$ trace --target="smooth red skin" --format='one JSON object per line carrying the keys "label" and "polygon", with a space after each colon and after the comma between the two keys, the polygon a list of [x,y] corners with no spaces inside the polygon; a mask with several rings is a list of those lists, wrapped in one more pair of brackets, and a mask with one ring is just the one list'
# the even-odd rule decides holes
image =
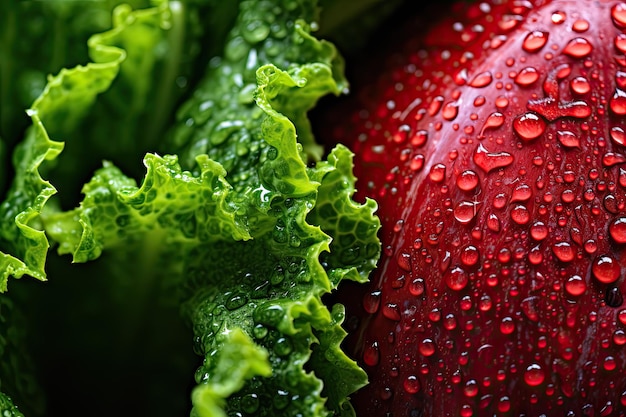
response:
{"label": "smooth red skin", "polygon": [[[615,92],[618,53],[613,41],[622,31],[611,21],[611,1],[514,2],[490,6],[488,15],[482,12],[478,3],[468,6],[458,3],[424,39],[411,39],[388,57],[383,75],[359,95],[359,103],[351,108],[353,116],[335,128],[334,139],[351,145],[356,154],[355,165],[360,197],[372,197],[379,201],[384,254],[364,294],[380,290],[379,307],[373,315],[365,312],[359,290],[351,287],[342,293],[351,317],[360,319],[349,343],[357,359],[369,374],[370,384],[353,397],[358,416],[564,416],[568,415],[625,416],[626,404],[626,347],[619,337],[626,329],[626,305],[608,306],[605,300],[609,286],[626,293],[624,246],[609,236],[609,224],[625,214],[625,164],[603,166],[603,157],[610,152],[622,155],[626,149],[611,140],[610,128],[626,124],[624,117],[613,114],[608,103]],[[560,103],[583,99],[592,109],[590,117],[547,120],[544,134],[533,140],[521,140],[512,127],[514,118],[527,112],[527,102],[548,97],[541,84],[562,64],[568,64],[572,72],[558,83]],[[514,163],[488,173],[477,166],[472,157],[480,144],[493,153],[506,152],[513,156]],[[620,264],[619,280],[610,285],[598,281],[590,271],[593,260],[608,253]],[[458,103],[458,113],[453,120],[444,120],[443,110],[416,121],[416,114],[438,96]],[[585,59],[572,58],[563,53],[564,46],[575,36],[589,40],[594,49]],[[527,53],[522,47],[525,36],[535,29],[549,33],[548,43],[535,53]],[[488,70],[494,80],[483,88],[470,87],[455,76],[465,68],[469,79]],[[539,80],[527,87],[518,87],[510,76],[529,66],[539,71]],[[454,218],[454,207],[464,201],[475,202],[476,214],[470,223],[462,224]],[[474,191],[463,191],[455,184],[459,174],[468,169],[477,172],[480,183]],[[565,281],[575,274],[583,278],[588,289],[581,295],[570,295],[565,289]],[[468,281],[462,290],[453,290],[445,282],[458,266],[465,271]],[[527,384],[523,376],[531,364],[541,366],[545,380],[535,387]],[[576,259],[564,262],[557,259],[552,247],[561,241],[570,244]],[[566,148],[557,139],[557,131],[568,130],[580,137],[580,148]],[[505,116],[504,123],[477,138],[488,116],[498,110]],[[587,77],[592,90],[586,94],[573,94],[569,81],[579,76]],[[527,183],[533,193],[527,201],[511,202],[514,186]],[[479,23],[485,30],[463,39],[451,24],[462,20],[465,30]],[[477,247],[480,257],[475,266],[464,265],[460,255],[470,245]],[[537,220],[550,227],[548,235],[542,240],[531,238],[530,227]],[[513,30],[497,27],[504,15],[526,16]],[[527,224],[518,224],[510,217],[517,206],[525,206],[531,218]],[[436,183],[428,175],[438,162],[446,166],[444,181]],[[419,297],[411,293],[411,281],[423,277],[427,289]],[[418,130],[428,130],[428,139],[422,147],[411,144],[411,138]],[[580,34],[571,30],[577,16],[588,20],[590,29]],[[420,342],[430,338],[436,347],[431,357],[420,353]],[[514,320],[514,332],[505,335],[499,328],[506,317]],[[422,170],[411,170],[411,160],[418,154],[425,156]],[[407,379],[418,379],[419,391],[410,393],[403,387]],[[500,232],[488,229],[490,215],[500,218]],[[500,34],[506,38],[499,48],[483,47]],[[493,205],[496,194],[505,193],[507,203],[499,209]],[[558,25],[551,21],[554,11],[565,12],[565,21]],[[499,95],[508,98],[509,106],[499,110],[494,103]],[[372,355],[371,345],[378,344],[379,362],[372,366]],[[482,311],[479,306],[484,295],[490,297],[491,307]],[[597,249],[590,254],[582,244],[594,239]],[[528,259],[532,249],[543,256],[539,262]],[[613,357],[614,370],[603,368],[607,357]],[[449,314],[454,316],[456,328],[445,327]],[[473,105],[477,96],[486,97],[483,106]],[[574,200],[570,202],[562,193],[573,191]],[[398,134],[404,124],[410,128],[409,134]],[[417,97],[423,102],[407,111]],[[463,60],[465,51],[474,56]],[[498,256],[506,248],[509,256]],[[442,60],[442,51],[451,55]],[[411,75],[421,69],[422,76]]]}

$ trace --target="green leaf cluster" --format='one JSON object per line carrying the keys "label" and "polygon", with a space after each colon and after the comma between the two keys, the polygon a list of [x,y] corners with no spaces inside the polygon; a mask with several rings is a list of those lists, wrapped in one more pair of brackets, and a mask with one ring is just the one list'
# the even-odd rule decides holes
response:
{"label": "green leaf cluster", "polygon": [[[341,145],[327,153],[314,138],[307,114],[325,94],[339,94],[347,88],[342,61],[334,46],[311,35],[319,24],[319,9],[315,0],[274,0],[227,2],[205,0],[171,1],[131,5],[102,0],[82,9],[67,0],[39,6],[58,18],[26,40],[29,46],[39,41],[51,55],[50,65],[25,59],[31,50],[9,51],[16,59],[1,74],[1,129],[12,155],[12,172],[3,175],[8,186],[0,205],[0,411],[6,416],[45,415],[46,390],[37,388],[37,374],[50,370],[43,363],[51,336],[63,339],[59,345],[82,345],[87,364],[104,355],[114,363],[121,354],[160,368],[150,370],[167,379],[166,367],[186,367],[172,340],[185,333],[169,332],[170,314],[177,311],[190,330],[188,344],[200,358],[188,394],[191,416],[353,416],[348,396],[366,383],[366,375],[342,350],[344,310],[341,305],[328,306],[321,300],[345,279],[365,282],[380,253],[375,202],[353,202],[352,153]],[[19,123],[12,124],[24,102],[16,101],[14,89],[27,84],[26,80],[10,86],[5,75],[55,71],[44,84],[31,83],[31,93],[39,91],[26,113],[32,122],[18,142]],[[1,38],[4,46],[18,36],[15,20],[34,11],[12,1]],[[143,398],[140,378],[130,383],[137,401],[154,402],[145,410],[159,410],[163,389],[151,385]],[[99,329],[79,315],[100,309],[112,318],[107,327]],[[39,328],[40,336],[26,330],[54,309],[63,322]],[[88,28],[103,29],[102,11],[113,8],[110,29],[87,38]],[[57,307],[62,298],[78,300],[75,307]],[[64,52],[64,46],[84,43],[88,49]],[[107,344],[106,330],[119,333],[115,343]],[[45,283],[13,281],[27,275]],[[29,350],[33,355],[32,366],[23,365]],[[63,25],[61,32],[45,29],[49,25]]]}

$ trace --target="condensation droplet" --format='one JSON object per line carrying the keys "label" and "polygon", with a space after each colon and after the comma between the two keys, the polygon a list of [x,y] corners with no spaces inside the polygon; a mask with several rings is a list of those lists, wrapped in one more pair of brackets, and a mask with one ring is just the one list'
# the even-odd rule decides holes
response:
{"label": "condensation droplet", "polygon": [[607,152],[603,157],[602,159],[602,163],[604,167],[611,167],[626,162],[626,158],[624,155],[611,152]]}
{"label": "condensation droplet", "polygon": [[503,334],[507,335],[513,333],[515,329],[515,323],[513,318],[509,317],[505,317],[501,320],[500,325],[500,332]]}
{"label": "condensation droplet", "polygon": [[528,33],[524,40],[522,44],[522,48],[527,52],[531,53],[539,51],[540,49],[544,47],[548,40],[549,35],[547,32],[537,31],[533,31]]}
{"label": "condensation droplet", "polygon": [[589,55],[593,48],[591,44],[587,39],[580,37],[576,37],[568,42],[568,43],[563,50],[563,53],[573,58],[583,58]]}
{"label": "condensation droplet", "polygon": [[620,274],[620,266],[618,262],[609,255],[601,255],[595,259],[592,265],[592,273],[595,278],[600,282],[605,284],[609,284],[615,282],[619,278]]}
{"label": "condensation droplet", "polygon": [[552,245],[552,250],[555,256],[562,262],[570,262],[574,259],[576,254],[574,249],[569,242],[560,242]]}
{"label": "condensation droplet", "polygon": [[456,220],[463,224],[467,224],[473,219],[476,214],[476,204],[472,202],[467,201],[463,201],[456,205],[454,209],[454,216]]}
{"label": "condensation droplet", "polygon": [[586,290],[586,283],[584,279],[578,275],[573,275],[567,279],[565,285],[565,289],[570,295],[575,296],[579,296],[583,294]]}
{"label": "condensation droplet", "polygon": [[379,347],[377,342],[373,342],[366,348],[363,354],[363,360],[366,365],[371,366],[376,366],[379,362],[380,356]]}
{"label": "condensation droplet", "polygon": [[419,380],[415,375],[409,375],[405,380],[403,384],[404,390],[409,394],[415,394],[420,391],[421,387]]}
{"label": "condensation droplet", "polygon": [[397,259],[398,266],[405,271],[411,272],[410,271],[412,270],[411,261],[411,255],[408,253],[402,252],[398,254]]}
{"label": "condensation droplet", "polygon": [[589,81],[584,77],[580,76],[573,78],[570,82],[570,88],[574,93],[579,94],[586,94],[590,92],[591,88]]}
{"label": "condensation droplet", "polygon": [[419,296],[423,294],[425,290],[425,283],[423,279],[421,278],[415,278],[409,285],[409,292],[414,296]]}
{"label": "condensation droplet", "polygon": [[477,264],[479,260],[480,255],[478,249],[472,245],[467,245],[461,253],[461,261],[464,265],[468,266],[472,266]]}
{"label": "condensation droplet", "polygon": [[626,28],[626,3],[621,2],[612,6],[611,11],[611,17],[614,24],[617,28]]}
{"label": "condensation droplet", "polygon": [[518,184],[513,191],[510,202],[521,202],[529,200],[532,196],[532,191],[530,187],[526,184]]}
{"label": "condensation droplet", "polygon": [[531,227],[530,232],[532,238],[538,241],[540,241],[544,239],[548,236],[548,228],[544,223],[540,221],[536,221]]}
{"label": "condensation droplet", "polygon": [[454,120],[456,117],[458,113],[458,103],[454,102],[447,102],[443,108],[442,112],[442,116],[445,120],[450,121]]}
{"label": "condensation droplet", "polygon": [[483,88],[487,86],[492,82],[493,78],[493,77],[491,73],[492,72],[486,71],[475,76],[469,84],[471,86],[477,88]]}
{"label": "condensation droplet", "polygon": [[580,148],[580,138],[572,132],[568,131],[557,131],[557,138],[559,142],[562,145],[567,148]]}
{"label": "condensation droplet", "polygon": [[494,213],[490,214],[487,220],[487,226],[491,231],[496,232],[496,233],[500,231],[501,225],[500,219],[494,214],[492,214]]}
{"label": "condensation droplet", "polygon": [[468,283],[468,277],[465,271],[459,267],[454,267],[450,272],[446,274],[446,283],[449,288],[456,291],[462,290]]}
{"label": "condensation droplet", "polygon": [[380,304],[381,291],[373,291],[364,295],[363,300],[363,306],[366,312],[373,314],[377,312],[379,308]]}
{"label": "condensation droplet", "polygon": [[435,353],[436,347],[435,349],[435,344],[432,339],[426,338],[427,339],[423,339],[419,346],[419,351],[422,355],[427,357],[431,356]]}
{"label": "condensation droplet", "polygon": [[543,369],[542,369],[540,365],[535,363],[528,366],[525,371],[524,376],[524,381],[530,386],[537,386],[543,383],[545,378],[545,373]]}
{"label": "condensation droplet", "polygon": [[587,31],[589,29],[590,25],[588,21],[584,19],[579,19],[574,22],[572,26],[572,30],[578,33],[582,33]]}
{"label": "condensation droplet", "polygon": [[610,133],[612,140],[617,144],[622,146],[626,146],[626,133],[623,128],[616,126],[615,126],[611,128]]}
{"label": "condensation droplet", "polygon": [[515,83],[521,86],[528,86],[536,82],[539,78],[539,72],[533,67],[526,67],[521,70],[517,75],[514,80]]}
{"label": "condensation droplet", "polygon": [[513,124],[514,129],[521,139],[528,141],[535,139],[544,133],[546,126],[545,121],[535,113],[528,112],[514,119]]}
{"label": "condensation droplet", "polygon": [[483,139],[485,136],[484,134],[487,129],[494,129],[499,127],[504,124],[505,118],[503,114],[499,112],[492,112],[485,121],[479,135],[479,139]]}
{"label": "condensation droplet", "polygon": [[526,225],[530,220],[530,213],[528,209],[523,205],[516,205],[511,211],[511,219],[516,223],[520,225]]}
{"label": "condensation droplet", "polygon": [[382,308],[382,312],[385,317],[393,321],[400,321],[401,317],[399,306],[395,303],[386,303]]}
{"label": "condensation droplet", "polygon": [[494,169],[506,167],[512,164],[515,158],[510,154],[506,152],[500,152],[496,153],[490,152],[481,144],[479,144],[473,155],[473,159],[477,166],[486,173],[488,173]]}
{"label": "condensation droplet", "polygon": [[420,171],[423,167],[425,159],[424,155],[420,154],[419,154],[417,155],[416,155],[412,158],[409,166],[412,171],[416,172]]}
{"label": "condensation droplet", "polygon": [[626,115],[626,92],[620,89],[616,89],[614,94],[610,100],[609,106],[612,112],[617,115],[622,116]]}
{"label": "condensation droplet", "polygon": [[554,11],[551,17],[551,21],[555,24],[561,24],[565,22],[566,16],[565,12],[561,11]]}
{"label": "condensation droplet", "polygon": [[609,227],[609,232],[613,240],[617,243],[622,244],[626,243],[626,217],[619,217],[612,221]]}
{"label": "condensation droplet", "polygon": [[416,147],[420,147],[424,145],[426,142],[428,138],[428,131],[424,130],[419,130],[412,136],[411,140],[411,144]]}
{"label": "condensation droplet", "polygon": [[443,163],[438,163],[433,166],[430,171],[429,176],[432,181],[437,183],[442,182],[445,178],[446,171],[446,167]]}
{"label": "condensation droplet", "polygon": [[458,188],[464,191],[470,191],[474,190],[477,186],[479,181],[478,175],[472,170],[464,170],[457,178],[456,185],[457,183]]}

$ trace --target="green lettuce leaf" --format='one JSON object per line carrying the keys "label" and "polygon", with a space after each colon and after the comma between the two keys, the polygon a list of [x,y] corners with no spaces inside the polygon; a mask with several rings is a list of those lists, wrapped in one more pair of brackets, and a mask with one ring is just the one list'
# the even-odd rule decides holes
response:
{"label": "green lettuce leaf", "polygon": [[[56,183],[63,184],[61,193],[70,194],[82,179],[81,171],[94,164],[92,155],[98,155],[98,162],[107,155],[132,153],[135,143],[128,135],[137,135],[144,115],[154,109],[147,105],[152,97],[150,86],[146,81],[154,78],[159,55],[154,52],[170,41],[172,47],[176,47],[181,38],[174,28],[183,24],[179,9],[172,10],[163,2],[159,7],[132,12],[127,5],[116,8],[113,30],[90,38],[90,54],[95,62],[70,69],[62,69],[58,75],[50,78],[43,92],[32,105],[28,112],[33,124],[15,151],[13,157],[15,176],[5,199],[0,206],[0,271],[0,293],[6,290],[8,276],[20,277],[26,274],[39,279],[45,279],[45,260],[49,244],[39,217],[49,198],[58,191],[49,181],[42,178],[41,172],[53,176]],[[72,139],[72,146],[59,158],[65,144],[50,138]],[[47,205],[47,211],[59,210],[58,201]],[[109,120],[120,120],[120,125]],[[126,59],[130,53],[134,59]]]}
{"label": "green lettuce leaf", "polygon": [[43,91],[47,83],[48,74],[55,74],[64,68],[69,68],[89,61],[87,40],[92,34],[108,30],[112,24],[112,10],[121,3],[129,4],[134,8],[146,7],[150,6],[150,0],[92,0],[88,2],[63,0],[39,1],[5,0],[2,5],[2,15],[0,27],[0,134],[11,149],[21,138],[30,121],[25,112]]}
{"label": "green lettuce leaf", "polygon": [[[376,235],[379,226],[373,200],[360,204],[353,201],[352,154],[340,145],[322,161],[323,149],[316,143],[306,114],[324,94],[344,91],[343,62],[332,45],[312,37],[311,30],[317,26],[318,10],[315,0],[242,1],[222,57],[212,59],[203,78],[177,113],[178,124],[158,146],[159,152],[143,156],[145,171],[136,176],[139,150],[151,147],[151,121],[160,122],[172,100],[160,101],[154,73],[174,75],[180,69],[160,59],[184,37],[177,31],[184,19],[175,13],[180,2],[162,2],[157,7],[133,12],[124,5],[117,9],[114,29],[89,40],[93,64],[64,70],[52,78],[29,112],[34,124],[14,155],[16,176],[0,211],[0,292],[5,291],[9,276],[46,279],[47,253],[51,242],[60,254],[70,254],[74,263],[105,261],[111,289],[131,300],[121,313],[111,312],[129,338],[158,316],[149,297],[180,308],[193,333],[193,349],[203,359],[195,374],[191,415],[217,417],[239,413],[272,416],[353,416],[348,396],[366,383],[365,373],[339,348],[345,334],[341,326],[344,317],[343,306],[327,307],[321,299],[345,279],[365,281],[381,250]],[[87,181],[75,172],[88,173],[95,157],[105,160]],[[76,207],[67,210],[79,183],[84,197]],[[146,347],[141,341],[130,350],[140,357]]]}

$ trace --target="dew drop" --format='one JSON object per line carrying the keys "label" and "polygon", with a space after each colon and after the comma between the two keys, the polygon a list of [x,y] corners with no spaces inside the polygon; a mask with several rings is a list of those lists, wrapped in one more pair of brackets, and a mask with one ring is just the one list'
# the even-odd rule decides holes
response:
{"label": "dew drop", "polygon": [[414,156],[411,160],[410,165],[410,169],[415,172],[416,172],[420,171],[423,167],[425,159],[424,155],[420,154]]}
{"label": "dew drop", "polygon": [[450,121],[454,120],[456,117],[458,113],[458,103],[454,102],[447,102],[443,108],[442,112],[442,116],[445,120]]}
{"label": "dew drop", "polygon": [[468,283],[468,279],[467,275],[465,271],[459,267],[454,267],[446,276],[446,283],[449,288],[455,291],[459,291],[466,287]]}
{"label": "dew drop", "polygon": [[411,144],[416,147],[420,147],[424,145],[426,142],[428,138],[428,131],[424,130],[419,130],[412,136],[411,140]]}
{"label": "dew drop", "polygon": [[412,270],[411,261],[411,255],[408,253],[402,252],[398,254],[397,259],[398,266],[405,271],[409,272]]}
{"label": "dew drop", "polygon": [[473,219],[476,214],[476,204],[472,202],[467,201],[463,201],[458,204],[454,209],[454,216],[457,221],[463,224],[467,224]]}
{"label": "dew drop", "polygon": [[535,363],[528,366],[525,371],[524,376],[524,380],[528,386],[537,386],[543,383],[545,378],[545,374],[541,366]]}
{"label": "dew drop", "polygon": [[622,53],[626,53],[626,34],[622,33],[620,33],[615,37],[614,42],[615,47]]}
{"label": "dew drop", "polygon": [[626,133],[623,128],[616,126],[615,126],[611,128],[610,133],[612,140],[617,144],[622,146],[626,146]]}
{"label": "dew drop", "polygon": [[438,163],[433,166],[430,171],[429,176],[432,181],[437,183],[442,182],[445,178],[446,171],[446,167],[443,163]]}
{"label": "dew drop", "polygon": [[499,28],[505,31],[509,31],[513,29],[518,26],[523,19],[523,17],[519,15],[510,14],[506,14],[502,16],[502,19],[498,23]]}
{"label": "dew drop", "polygon": [[366,348],[363,354],[363,360],[366,365],[371,366],[375,366],[379,363],[380,355],[379,349],[378,342],[373,342]]}
{"label": "dew drop", "polygon": [[574,93],[579,94],[586,94],[590,92],[591,88],[589,81],[584,77],[580,76],[573,78],[570,82],[570,88]]}
{"label": "dew drop", "polygon": [[557,138],[559,142],[562,145],[567,148],[580,148],[580,141],[579,137],[572,132],[568,131],[557,131]]}
{"label": "dew drop", "polygon": [[493,77],[491,73],[492,72],[486,71],[475,76],[469,84],[472,87],[478,88],[482,88],[487,86],[492,82],[493,78]]}
{"label": "dew drop", "polygon": [[419,380],[416,376],[412,375],[409,375],[405,380],[403,384],[404,390],[409,394],[415,394],[420,391],[421,387]]}
{"label": "dew drop", "polygon": [[434,97],[428,108],[428,112],[430,116],[435,116],[440,110],[443,104],[444,100],[445,99],[441,96],[436,96],[438,97]]}
{"label": "dew drop", "polygon": [[524,299],[521,303],[521,308],[526,317],[533,322],[538,322],[539,318],[538,306],[539,298],[538,296],[531,296]]}
{"label": "dew drop", "polygon": [[565,285],[565,289],[570,295],[575,296],[579,296],[583,294],[586,290],[586,284],[584,279],[578,275],[574,275],[567,279]]}
{"label": "dew drop", "polygon": [[611,17],[615,26],[618,28],[626,28],[626,3],[620,2],[611,7]]}
{"label": "dew drop", "polygon": [[501,320],[500,325],[500,332],[503,334],[507,335],[513,333],[515,329],[515,323],[512,317],[505,317]]}
{"label": "dew drop", "polygon": [[529,262],[533,265],[540,265],[543,260],[543,254],[538,245],[530,250],[528,254],[528,258]]}
{"label": "dew drop", "polygon": [[503,109],[507,107],[509,103],[509,101],[506,97],[502,96],[500,96],[496,98],[495,104],[498,109]]}
{"label": "dew drop", "polygon": [[613,240],[617,243],[622,244],[626,243],[626,217],[619,217],[612,221],[609,227],[609,232]]}
{"label": "dew drop", "polygon": [[544,239],[548,236],[548,228],[544,223],[540,221],[536,221],[531,227],[530,229],[530,233],[532,238],[538,241],[540,241]]}
{"label": "dew drop", "polygon": [[615,79],[617,86],[621,89],[622,89],[626,88],[626,72],[622,71],[617,71],[615,75]]}
{"label": "dew drop", "polygon": [[483,170],[486,173],[498,168],[502,168],[510,165],[513,163],[514,159],[512,155],[506,152],[500,152],[498,153],[490,152],[481,144],[479,144],[473,156],[473,159],[477,166]]}
{"label": "dew drop", "polygon": [[498,411],[502,413],[505,413],[509,411],[511,407],[511,401],[509,397],[507,396],[502,396],[498,401]]}
{"label": "dew drop", "polygon": [[530,220],[530,213],[526,206],[520,205],[516,205],[511,211],[511,219],[516,223],[520,225],[526,225]]}
{"label": "dew drop", "polygon": [[552,250],[555,256],[562,262],[571,262],[575,257],[575,251],[573,247],[567,242],[560,242],[552,245]]}
{"label": "dew drop", "polygon": [[399,306],[395,303],[387,303],[383,306],[382,311],[383,315],[387,318],[393,321],[400,321],[401,317]]}
{"label": "dew drop", "polygon": [[527,52],[532,53],[538,51],[545,46],[547,42],[549,34],[547,32],[537,31],[533,31],[528,33],[524,40],[522,44],[522,48]]}
{"label": "dew drop", "polygon": [[510,202],[518,202],[525,201],[529,200],[532,196],[532,191],[530,187],[526,184],[521,184],[517,186],[516,186],[512,194]]}
{"label": "dew drop", "polygon": [[459,412],[460,417],[471,417],[475,414],[474,413],[472,406],[469,404],[463,404],[460,409],[460,414]]}
{"label": "dew drop", "polygon": [[554,11],[551,17],[551,21],[555,24],[561,24],[565,22],[566,16],[565,12],[561,11]]}
{"label": "dew drop", "polygon": [[528,112],[518,117],[513,121],[513,127],[515,131],[520,137],[521,139],[529,141],[535,139],[544,133],[546,126],[545,121],[535,113]]}
{"label": "dew drop", "polygon": [[[616,366],[616,362],[615,358],[611,356],[608,356],[604,359],[603,364],[603,368],[608,371],[612,371],[615,370]],[[602,414],[605,415],[610,415],[610,413],[608,414]]]}
{"label": "dew drop", "polygon": [[593,48],[591,44],[587,39],[580,37],[576,37],[568,42],[568,43],[563,50],[563,53],[573,58],[583,58],[589,55]]}
{"label": "dew drop", "polygon": [[472,266],[477,264],[479,260],[480,255],[478,249],[472,245],[467,245],[461,253],[461,261],[464,265],[468,266]]}
{"label": "dew drop", "polygon": [[409,292],[414,296],[419,296],[423,294],[425,290],[425,283],[423,279],[421,278],[415,278],[409,285]]}
{"label": "dew drop", "polygon": [[469,191],[473,190],[477,187],[479,180],[478,175],[472,170],[464,170],[457,178],[456,185],[457,183],[458,188],[464,191]]}
{"label": "dew drop", "polygon": [[612,112],[617,115],[622,116],[626,115],[626,92],[620,89],[616,89],[615,92],[610,101],[609,106]]}
{"label": "dew drop", "polygon": [[377,312],[379,308],[380,304],[381,291],[377,290],[378,291],[373,291],[367,294],[363,298],[363,306],[366,312],[373,314]]}
{"label": "dew drop", "polygon": [[619,288],[615,287],[610,287],[606,289],[605,297],[605,301],[608,306],[613,308],[620,307],[623,303],[623,296]]}
{"label": "dew drop", "polygon": [[494,112],[489,115],[484,124],[478,137],[481,139],[485,137],[484,133],[488,129],[494,129],[499,127],[504,124],[505,118],[503,114],[499,112]]}
{"label": "dew drop", "polygon": [[592,265],[592,272],[595,278],[600,282],[605,284],[609,284],[615,282],[619,278],[620,272],[620,266],[618,262],[609,255],[601,255],[595,259]]}
{"label": "dew drop", "polygon": [[611,152],[607,152],[603,157],[602,159],[602,163],[604,167],[611,167],[626,162],[626,156],[619,154]]}
{"label": "dew drop", "polygon": [[491,231],[495,232],[499,232],[501,228],[501,224],[500,220],[494,213],[490,214],[487,220],[487,226]]}
{"label": "dew drop", "polygon": [[432,356],[435,352],[435,344],[432,339],[426,338],[427,339],[423,339],[419,346],[419,351],[422,355],[427,357]]}
{"label": "dew drop", "polygon": [[588,21],[584,19],[578,19],[573,23],[572,27],[573,31],[580,33],[586,32],[589,29],[590,25]]}
{"label": "dew drop", "polygon": [[514,80],[515,83],[521,86],[528,86],[536,82],[539,78],[539,72],[533,67],[526,67],[521,70],[517,75]]}
{"label": "dew drop", "polygon": [[466,397],[475,397],[478,393],[478,384],[476,380],[470,380],[466,382],[464,387],[463,392]]}

